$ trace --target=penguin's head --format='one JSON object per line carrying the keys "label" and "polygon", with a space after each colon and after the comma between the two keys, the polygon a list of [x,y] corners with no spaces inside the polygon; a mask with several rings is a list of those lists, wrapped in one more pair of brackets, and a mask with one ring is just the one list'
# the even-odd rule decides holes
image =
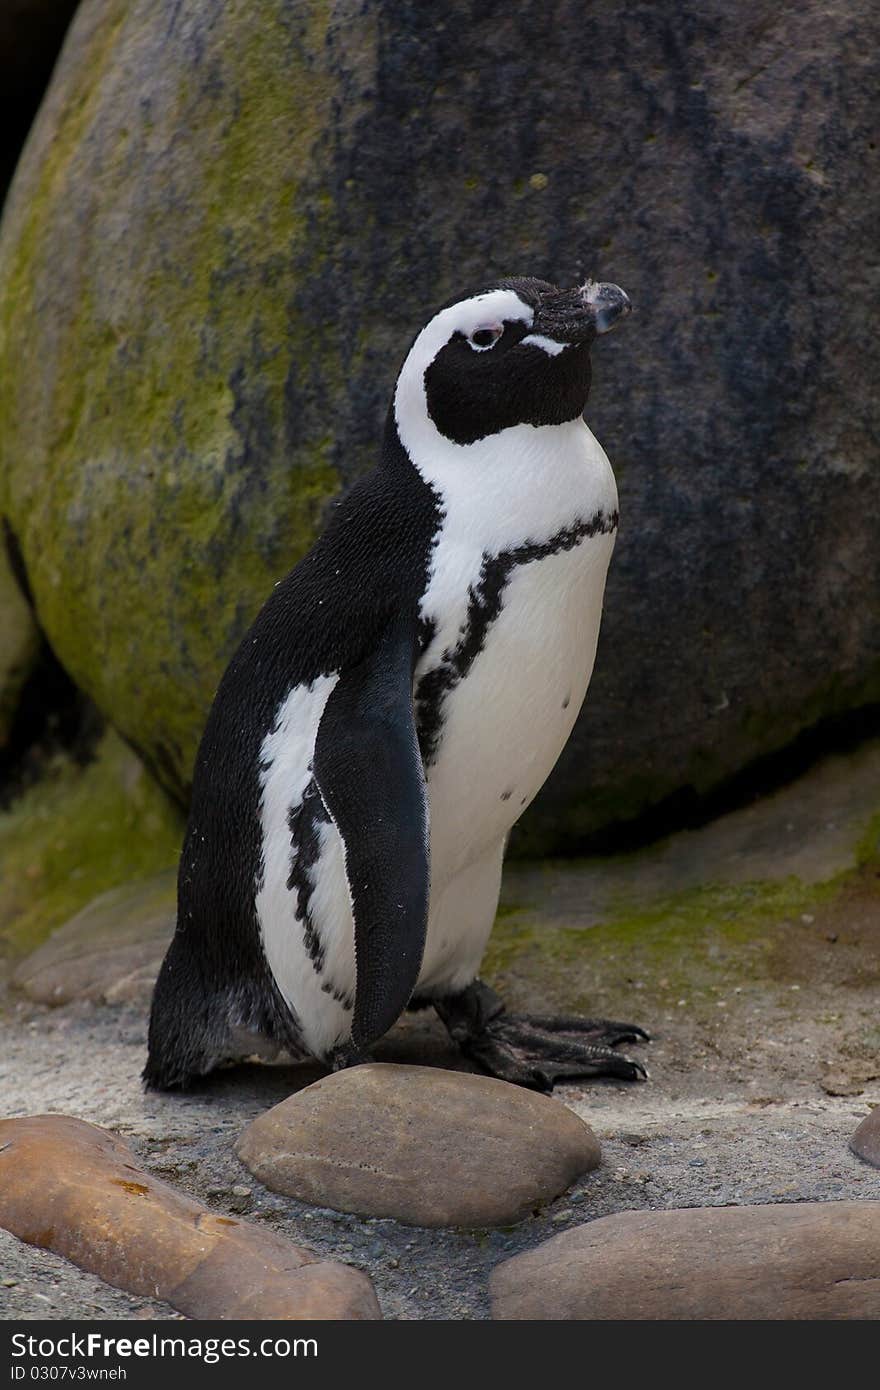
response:
{"label": "penguin's head", "polygon": [[628,296],[616,285],[589,281],[573,289],[561,289],[545,281],[531,278],[504,279],[482,292],[446,304],[418,335],[403,365],[395,391],[394,414],[402,439],[435,431],[457,445],[468,445],[515,425],[558,425],[581,416],[586,406],[591,382],[590,349],[595,338],[613,327],[631,308]]}

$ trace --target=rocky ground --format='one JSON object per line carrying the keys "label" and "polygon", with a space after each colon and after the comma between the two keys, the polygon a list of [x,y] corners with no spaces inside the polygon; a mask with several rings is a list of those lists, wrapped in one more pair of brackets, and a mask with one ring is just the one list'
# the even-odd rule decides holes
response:
{"label": "rocky ground", "polygon": [[[649,1047],[633,1049],[651,1068],[648,1084],[604,1082],[559,1087],[556,1095],[591,1125],[602,1143],[602,1163],[559,1198],[508,1228],[428,1230],[316,1208],[267,1191],[236,1158],[233,1146],[250,1120],[320,1074],[305,1067],[241,1067],[217,1076],[189,1096],[144,1095],[139,1083],[146,1035],[145,1006],[137,990],[116,1006],[77,997],[53,1010],[9,985],[0,1010],[0,1090],[4,1117],[54,1111],[83,1118],[125,1135],[144,1167],[223,1214],[245,1216],[372,1274],[385,1317],[467,1319],[488,1317],[488,1279],[498,1262],[598,1216],[679,1207],[880,1199],[880,1173],[847,1148],[852,1132],[880,1099],[880,866],[876,850],[880,746],[847,757],[830,759],[777,795],[647,850],[613,860],[510,867],[486,974],[514,1007],[585,1009],[642,1023],[656,1035]],[[64,1261],[0,1232],[0,1301],[5,1318],[166,1317],[170,1307],[117,1291]],[[382,1059],[458,1065],[439,1025],[420,1015],[401,1023],[378,1051]],[[482,1176],[491,1195],[494,1174]]]}

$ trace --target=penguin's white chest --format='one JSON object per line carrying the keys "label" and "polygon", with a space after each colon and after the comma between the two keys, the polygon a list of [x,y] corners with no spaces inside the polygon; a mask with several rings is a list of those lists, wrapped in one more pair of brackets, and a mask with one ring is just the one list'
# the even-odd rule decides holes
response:
{"label": "penguin's white chest", "polygon": [[447,473],[443,490],[444,523],[435,547],[431,581],[422,603],[422,618],[431,625],[432,639],[416,670],[415,696],[430,802],[432,883],[437,888],[501,841],[543,784],[566,743],[586,693],[595,658],[606,576],[617,527],[617,491],[607,456],[581,420],[565,426],[532,430],[524,426],[488,442],[470,461],[466,476]]}
{"label": "penguin's white chest", "polygon": [[499,610],[472,642],[480,648],[467,654],[467,669],[458,680],[453,664],[446,689],[440,691],[435,746],[427,770],[431,828],[432,871],[436,883],[444,882],[503,838],[543,785],[568,739],[587,690],[595,658],[606,574],[615,539],[610,529],[582,539],[571,548],[513,565],[498,598]]}

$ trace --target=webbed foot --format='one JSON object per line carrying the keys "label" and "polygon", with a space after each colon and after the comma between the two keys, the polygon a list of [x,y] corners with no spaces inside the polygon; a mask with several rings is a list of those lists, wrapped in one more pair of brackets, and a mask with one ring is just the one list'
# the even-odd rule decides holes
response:
{"label": "webbed foot", "polygon": [[334,1072],[346,1069],[372,1061],[371,1057],[365,1050],[358,1048],[350,1042],[338,1047],[325,1058],[326,1062]]}
{"label": "webbed foot", "polygon": [[556,1080],[606,1076],[629,1080],[644,1080],[649,1077],[645,1066],[613,1050],[620,1042],[649,1041],[651,1036],[637,1025],[604,1020],[507,1014],[500,998],[479,979],[459,994],[435,1001],[436,1010],[463,1053],[495,1077],[542,1091],[551,1091]]}

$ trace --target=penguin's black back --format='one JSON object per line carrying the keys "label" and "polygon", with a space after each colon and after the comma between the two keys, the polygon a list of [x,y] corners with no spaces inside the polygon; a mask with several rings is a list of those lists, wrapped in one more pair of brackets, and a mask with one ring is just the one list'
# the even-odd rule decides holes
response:
{"label": "penguin's black back", "polygon": [[322,536],[298,565],[278,583],[241,642],[218,687],[196,758],[190,814],[179,866],[177,930],[156,984],[150,1026],[149,1057],[143,1079],[160,1088],[185,1084],[237,1050],[229,1022],[297,1052],[297,1023],[279,994],[264,957],[254,903],[262,856],[260,749],[289,691],[357,665],[374,647],[391,617],[406,615],[416,624],[419,600],[426,587],[431,548],[441,521],[437,498],[408,459],[390,414],[380,466],[353,485],[338,503]]}

